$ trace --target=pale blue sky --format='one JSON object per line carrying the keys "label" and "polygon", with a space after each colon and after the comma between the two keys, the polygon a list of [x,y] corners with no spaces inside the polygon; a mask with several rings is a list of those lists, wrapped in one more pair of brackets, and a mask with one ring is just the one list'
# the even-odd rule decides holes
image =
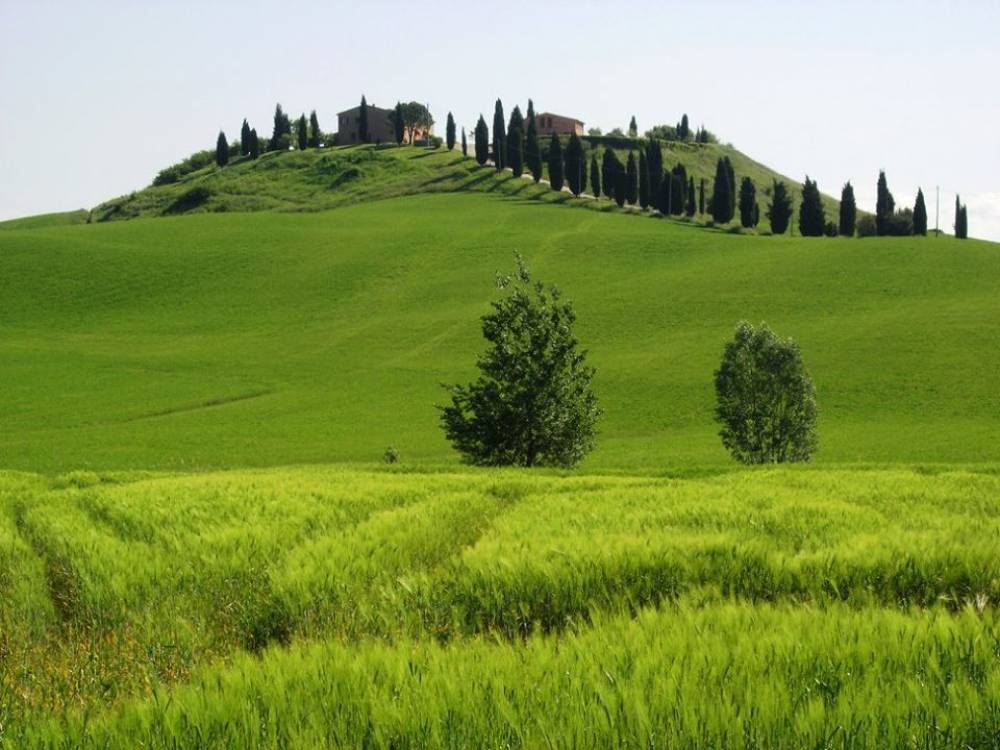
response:
{"label": "pale blue sky", "polygon": [[832,195],[850,178],[864,207],[871,208],[878,169],[885,168],[898,204],[911,204],[918,184],[927,192],[932,223],[934,185],[942,186],[942,227],[950,230],[955,189],[969,205],[970,234],[1000,240],[1000,4],[997,0],[825,2],[690,0],[683,2],[518,2],[482,3],[308,2],[148,2],[0,0],[0,218],[82,207],[146,186],[159,169],[213,143],[220,127],[235,138],[243,117],[267,134],[277,100],[293,115],[316,108],[322,125],[332,130],[336,111],[355,105],[362,94],[383,107],[403,98],[429,102],[441,130],[448,110],[470,129],[481,111],[489,117],[498,96],[509,110],[531,96],[539,109],[577,116],[591,126],[624,127],[633,113],[642,131],[656,123],[675,123],[684,112],[754,158],[801,180],[807,173]]}

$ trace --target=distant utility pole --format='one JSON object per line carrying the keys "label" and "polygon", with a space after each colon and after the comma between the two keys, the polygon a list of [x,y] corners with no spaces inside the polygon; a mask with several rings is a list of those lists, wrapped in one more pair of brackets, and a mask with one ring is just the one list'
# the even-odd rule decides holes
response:
{"label": "distant utility pole", "polygon": [[936,186],[936,209],[935,230],[935,234],[937,237],[940,233],[939,226],[939,186]]}

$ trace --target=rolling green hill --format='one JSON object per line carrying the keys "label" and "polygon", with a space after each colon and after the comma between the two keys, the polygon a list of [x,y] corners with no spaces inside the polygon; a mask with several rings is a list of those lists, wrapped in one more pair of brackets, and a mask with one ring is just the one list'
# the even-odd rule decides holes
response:
{"label": "rolling green hill", "polygon": [[[501,191],[417,196],[370,202],[324,213],[224,213],[3,232],[0,250],[3,387],[0,391],[0,466],[48,471],[76,468],[187,468],[378,460],[387,445],[396,445],[406,463],[456,461],[439,428],[434,405],[445,399],[438,383],[469,379],[481,342],[477,318],[488,309],[494,271],[511,268],[513,251],[521,252],[541,279],[557,282],[577,304],[580,337],[598,371],[596,386],[606,414],[589,469],[650,470],[728,464],[712,421],[712,376],[724,343],[738,319],[763,320],[799,341],[817,385],[820,410],[818,462],[979,462],[1000,460],[1000,296],[1000,252],[995,244],[942,238],[818,239],[732,235],[684,223],[552,206]],[[455,157],[431,154],[413,161]]]}

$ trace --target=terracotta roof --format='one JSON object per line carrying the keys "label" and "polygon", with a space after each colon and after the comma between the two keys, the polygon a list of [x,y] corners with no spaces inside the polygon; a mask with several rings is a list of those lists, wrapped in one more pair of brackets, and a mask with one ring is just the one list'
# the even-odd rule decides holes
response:
{"label": "terracotta roof", "polygon": [[[367,104],[367,108],[371,111],[373,110],[378,112],[389,113],[394,111],[394,109],[386,109],[380,108],[372,104]],[[360,110],[360,104],[352,108],[337,113],[337,117],[344,115],[356,112]]]}
{"label": "terracotta roof", "polygon": [[540,117],[545,116],[567,120],[583,125],[584,121],[571,117],[559,115],[554,113],[548,112],[542,112],[535,116]]}

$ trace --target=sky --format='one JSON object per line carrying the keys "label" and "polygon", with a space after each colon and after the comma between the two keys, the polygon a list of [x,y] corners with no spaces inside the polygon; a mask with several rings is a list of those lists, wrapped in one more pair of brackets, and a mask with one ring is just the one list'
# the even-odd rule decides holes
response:
{"label": "sky", "polygon": [[837,0],[700,0],[619,3],[601,2],[404,3],[375,0],[238,2],[0,0],[0,219],[86,207],[147,186],[158,170],[214,143],[220,128],[235,139],[245,116],[260,132],[269,134],[275,102],[294,115],[316,109],[322,127],[332,131],[336,112],[356,105],[364,92],[369,103],[387,107],[402,99],[428,103],[441,131],[448,112],[470,130],[481,112],[490,123],[495,99],[502,99],[506,112],[532,98],[538,110],[574,116],[606,131],[636,118],[641,131],[660,123],[676,123],[684,113],[745,153],[799,181],[808,175],[834,196],[851,179],[861,208],[873,210],[878,170],[884,169],[898,206],[911,205],[919,185],[927,195],[930,225],[935,221],[935,188],[940,187],[941,228],[951,232],[956,191],[968,206],[970,235],[1000,241],[1000,4],[997,0]]}

